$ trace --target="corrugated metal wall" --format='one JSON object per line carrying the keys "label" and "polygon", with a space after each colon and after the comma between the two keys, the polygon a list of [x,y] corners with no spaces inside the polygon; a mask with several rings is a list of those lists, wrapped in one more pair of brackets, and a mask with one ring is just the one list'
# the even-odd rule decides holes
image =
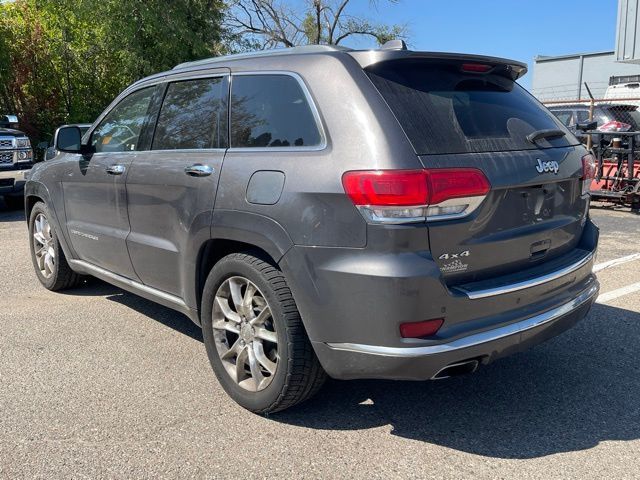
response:
{"label": "corrugated metal wall", "polygon": [[640,0],[619,0],[618,9],[618,18],[616,48],[616,53],[617,61],[628,63],[640,63]]}

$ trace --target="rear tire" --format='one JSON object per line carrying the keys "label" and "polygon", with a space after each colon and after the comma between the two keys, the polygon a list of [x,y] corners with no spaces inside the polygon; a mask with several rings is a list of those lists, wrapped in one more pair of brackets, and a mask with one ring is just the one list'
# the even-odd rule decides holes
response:
{"label": "rear tire", "polygon": [[216,264],[207,278],[202,297],[202,321],[204,341],[211,365],[221,385],[230,397],[244,408],[259,414],[267,414],[283,410],[311,398],[321,389],[326,377],[309,340],[293,297],[283,274],[275,265],[253,253],[229,254]]}
{"label": "rear tire", "polygon": [[81,279],[80,275],[74,272],[69,265],[59,242],[57,234],[51,221],[51,215],[46,205],[42,202],[37,202],[32,209],[29,220],[29,237],[32,262],[38,279],[45,288],[51,291],[59,291],[77,286]]}

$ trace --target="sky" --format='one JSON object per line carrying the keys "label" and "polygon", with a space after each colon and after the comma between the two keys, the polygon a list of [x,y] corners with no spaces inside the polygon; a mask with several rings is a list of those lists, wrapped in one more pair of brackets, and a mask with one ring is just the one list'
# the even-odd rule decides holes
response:
{"label": "sky", "polygon": [[[408,41],[410,48],[414,50],[474,53],[504,57],[523,61],[529,65],[529,73],[520,81],[526,88],[530,87],[533,58],[538,55],[557,55],[598,51],[613,51],[615,47],[617,12],[617,0],[402,0],[395,4],[383,0],[379,0],[377,8],[371,8],[368,0],[354,0],[349,13],[364,16],[375,22],[406,24],[409,30]],[[347,44],[352,47],[367,48],[372,46],[368,39]]]}

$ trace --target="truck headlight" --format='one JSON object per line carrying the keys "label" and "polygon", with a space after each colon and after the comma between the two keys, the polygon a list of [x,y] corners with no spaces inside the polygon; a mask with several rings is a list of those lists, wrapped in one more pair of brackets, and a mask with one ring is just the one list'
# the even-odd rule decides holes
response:
{"label": "truck headlight", "polygon": [[25,151],[21,151],[17,152],[17,160],[21,162],[24,161],[31,161],[33,157],[33,154],[31,150],[27,150]]}
{"label": "truck headlight", "polygon": [[16,147],[19,148],[31,148],[30,140],[27,138],[17,138],[16,141]]}

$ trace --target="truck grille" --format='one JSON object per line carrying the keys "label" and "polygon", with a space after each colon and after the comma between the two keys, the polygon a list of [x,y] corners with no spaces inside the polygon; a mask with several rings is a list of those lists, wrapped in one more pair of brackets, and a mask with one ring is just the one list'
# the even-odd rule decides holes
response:
{"label": "truck grille", "polygon": [[13,159],[14,153],[12,152],[0,152],[0,167],[3,166],[12,165],[13,163]]}
{"label": "truck grille", "polygon": [[13,138],[9,137],[0,137],[0,149],[14,148],[13,147]]}

